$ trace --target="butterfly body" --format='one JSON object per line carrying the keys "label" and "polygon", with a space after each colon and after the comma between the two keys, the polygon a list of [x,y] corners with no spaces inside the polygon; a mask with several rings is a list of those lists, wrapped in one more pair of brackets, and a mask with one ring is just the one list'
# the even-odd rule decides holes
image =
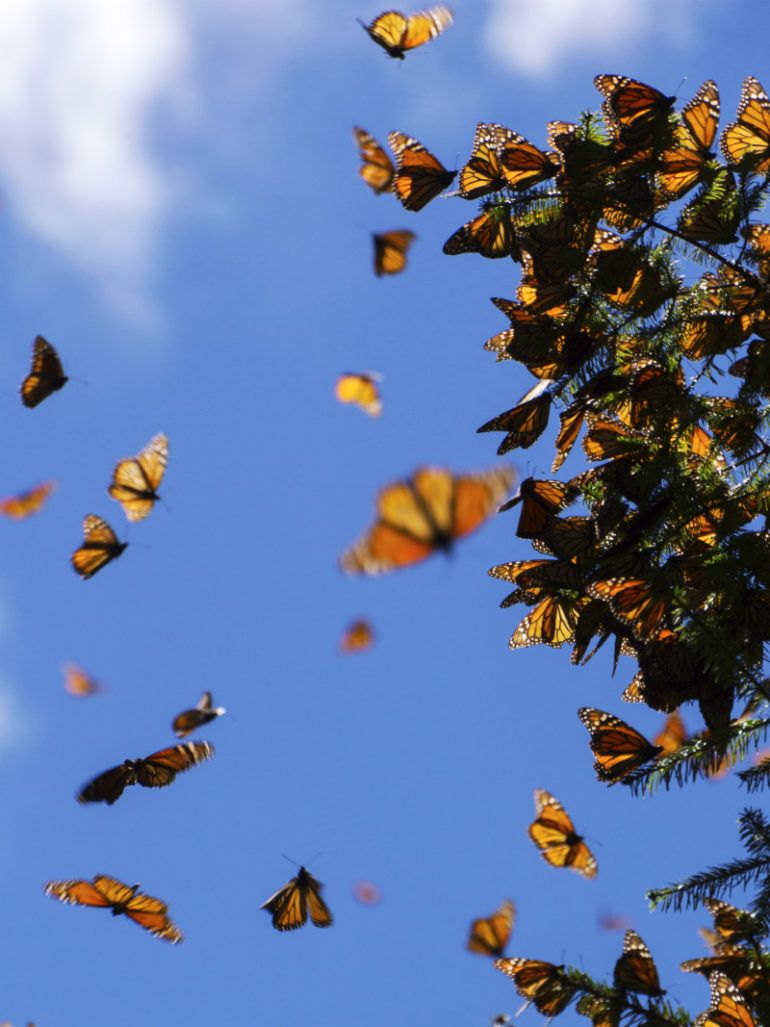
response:
{"label": "butterfly body", "polygon": [[23,404],[30,409],[35,407],[54,392],[59,390],[67,383],[68,378],[64,373],[60,358],[52,345],[43,337],[38,335],[34,341],[32,364],[30,372],[23,381],[20,388],[20,393]]}
{"label": "butterfly body", "polygon": [[323,886],[313,875],[301,866],[297,875],[264,902],[260,908],[264,909],[271,915],[274,928],[280,931],[288,931],[296,929],[304,925],[309,916],[314,925],[321,928],[331,926],[333,922],[332,914],[320,894]]}
{"label": "butterfly body", "polygon": [[406,52],[428,42],[447,28],[453,21],[452,10],[444,6],[437,6],[409,16],[397,11],[386,11],[379,15],[368,25],[358,19],[365,31],[391,58],[403,60]]}
{"label": "butterfly body", "polygon": [[145,758],[127,759],[121,764],[98,775],[83,786],[76,796],[78,802],[82,804],[101,802],[111,805],[122,795],[126,787],[137,784],[146,787],[157,788],[169,786],[178,774],[191,768],[199,763],[210,759],[214,754],[214,747],[208,742],[190,742],[160,750]]}
{"label": "butterfly body", "polygon": [[183,940],[183,934],[169,918],[166,904],[157,898],[139,892],[139,885],[129,886],[107,875],[97,875],[90,881],[80,879],[60,882],[48,882],[44,889],[47,894],[65,903],[100,908],[109,908],[113,916],[124,915],[152,934],[174,945]]}

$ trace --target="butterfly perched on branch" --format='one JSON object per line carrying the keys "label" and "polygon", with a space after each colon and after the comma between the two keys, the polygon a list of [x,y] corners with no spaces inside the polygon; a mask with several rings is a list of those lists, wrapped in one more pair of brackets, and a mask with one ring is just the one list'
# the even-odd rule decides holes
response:
{"label": "butterfly perched on branch", "polygon": [[632,929],[627,929],[624,938],[623,953],[616,962],[613,973],[613,984],[615,989],[658,997],[666,993],[660,987],[658,972],[650,952],[641,937]]}
{"label": "butterfly perched on branch", "polygon": [[568,979],[563,972],[563,967],[542,961],[523,958],[503,958],[495,960],[494,967],[513,980],[519,994],[533,1002],[538,1011],[549,1017],[555,1017],[563,1011],[575,995],[577,988]]}
{"label": "butterfly perched on branch", "polygon": [[641,734],[625,722],[609,713],[593,708],[582,708],[577,711],[580,719],[590,733],[590,746],[595,757],[594,768],[599,779],[613,783],[620,780],[638,767],[651,760],[663,751],[662,746],[652,744]]}

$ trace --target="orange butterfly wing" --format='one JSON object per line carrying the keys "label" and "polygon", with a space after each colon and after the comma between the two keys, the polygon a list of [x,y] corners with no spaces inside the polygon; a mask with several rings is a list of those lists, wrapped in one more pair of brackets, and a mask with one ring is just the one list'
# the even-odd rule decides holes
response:
{"label": "orange butterfly wing", "polygon": [[333,921],[332,914],[320,895],[322,884],[301,866],[299,873],[260,906],[271,914],[274,928],[280,931],[294,930],[302,926],[306,921],[309,913],[312,921],[317,927],[329,927]]}
{"label": "orange butterfly wing", "polygon": [[509,898],[489,917],[476,919],[471,924],[466,947],[471,952],[492,957],[501,957],[511,936],[515,914],[515,908],[513,903]]}
{"label": "orange butterfly wing", "polygon": [[662,751],[662,747],[651,743],[642,735],[625,722],[609,713],[593,708],[580,708],[577,713],[590,734],[590,746],[595,757],[594,768],[599,779],[613,782],[621,779],[638,767],[659,755]]}
{"label": "orange butterfly wing", "polygon": [[169,786],[178,774],[212,758],[214,754],[214,747],[208,742],[201,741],[185,743],[161,750],[141,760],[136,761],[136,773],[137,783],[143,786],[156,788]]}
{"label": "orange butterfly wing", "polygon": [[715,971],[710,975],[711,1005],[709,1010],[696,1019],[694,1027],[759,1027],[750,1012],[743,997],[740,992],[725,975]]}
{"label": "orange butterfly wing", "polygon": [[40,510],[45,503],[48,497],[56,487],[56,482],[50,481],[41,484],[31,489],[14,496],[9,497],[0,501],[0,514],[4,515],[13,519],[24,519]]}
{"label": "orange butterfly wing", "polygon": [[726,127],[721,138],[721,150],[728,163],[735,166],[745,166],[757,175],[766,174],[770,169],[770,100],[760,82],[751,75],[744,80],[736,121]]}
{"label": "orange butterfly wing", "polygon": [[660,987],[658,972],[650,952],[641,937],[631,929],[625,931],[623,953],[616,962],[613,974],[613,984],[615,988],[640,994],[660,996],[665,993]]}
{"label": "orange butterfly wing", "polygon": [[80,879],[61,882],[49,882],[44,886],[45,893],[66,903],[105,908],[112,904],[102,891],[89,881]]}
{"label": "orange butterfly wing", "polygon": [[376,276],[400,274],[406,267],[408,250],[416,237],[414,233],[408,230],[392,230],[379,234],[374,232],[372,236],[374,247],[374,269]]}
{"label": "orange butterfly wing", "polygon": [[340,650],[344,653],[363,652],[371,648],[374,642],[374,634],[371,626],[368,621],[361,619],[355,621],[348,626],[345,631],[340,642]]}
{"label": "orange butterfly wing", "polygon": [[383,147],[366,131],[355,126],[353,130],[362,163],[359,174],[374,191],[379,194],[390,190],[395,170],[392,162]]}
{"label": "orange butterfly wing", "polygon": [[380,416],[383,407],[378,385],[377,376],[371,374],[350,372],[339,375],[335,387],[335,395],[340,403],[351,403],[356,405],[370,416],[375,417]]}
{"label": "orange butterfly wing", "polygon": [[86,697],[97,694],[103,690],[101,685],[83,670],[75,665],[67,664],[64,668],[64,688],[70,695],[80,698]]}
{"label": "orange butterfly wing", "polygon": [[385,50],[388,55],[397,59],[403,59],[405,52],[423,45],[442,32],[453,22],[452,10],[443,6],[437,6],[407,17],[398,11],[388,11],[381,14],[368,25],[361,23],[372,39]]}

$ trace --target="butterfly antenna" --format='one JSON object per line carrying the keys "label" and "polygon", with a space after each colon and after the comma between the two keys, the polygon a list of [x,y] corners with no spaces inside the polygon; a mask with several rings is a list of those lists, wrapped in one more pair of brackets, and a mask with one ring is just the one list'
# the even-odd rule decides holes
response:
{"label": "butterfly antenna", "polygon": [[284,853],[281,854],[281,855],[296,867],[298,867],[301,865],[289,857]]}
{"label": "butterfly antenna", "polygon": [[91,383],[89,381],[72,376],[68,374],[68,380],[72,382],[76,382],[83,385],[90,386]]}

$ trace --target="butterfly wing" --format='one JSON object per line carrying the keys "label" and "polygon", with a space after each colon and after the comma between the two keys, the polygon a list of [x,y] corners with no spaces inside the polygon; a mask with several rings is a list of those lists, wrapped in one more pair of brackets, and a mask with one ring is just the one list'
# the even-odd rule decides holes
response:
{"label": "butterfly wing", "polygon": [[374,255],[374,269],[377,276],[398,274],[405,269],[407,252],[416,237],[413,232],[406,230],[392,230],[381,234],[373,233]]}
{"label": "butterfly wing", "polygon": [[472,474],[454,477],[454,489],[452,501],[452,512],[451,531],[453,539],[460,539],[472,533],[491,517],[505,496],[511,491],[515,478],[515,472],[511,467],[503,466]]}
{"label": "butterfly wing", "polygon": [[497,959],[493,965],[502,972],[513,979],[519,994],[533,1002],[538,1011],[549,1017],[554,1017],[560,1014],[574,997],[576,989],[562,973],[562,968],[543,961],[520,958]]}
{"label": "butterfly wing", "polygon": [[393,182],[393,190],[405,209],[418,211],[445,189],[455,178],[457,171],[449,171],[417,140],[399,132],[393,131],[388,134],[388,143],[395,156],[396,164],[396,172]]}
{"label": "butterfly wing", "polygon": [[112,904],[104,893],[92,883],[86,880],[79,879],[61,882],[47,882],[44,889],[45,893],[65,903],[106,908]]}
{"label": "butterfly wing", "polygon": [[660,756],[666,756],[678,751],[687,739],[687,731],[683,719],[677,709],[667,715],[662,729],[653,741],[653,745],[658,746],[661,750]]}
{"label": "butterfly wing", "polygon": [[298,878],[294,877],[262,904],[261,908],[271,914],[274,928],[280,931],[294,930],[302,926],[307,918],[306,894],[298,885]]}
{"label": "butterfly wing", "polygon": [[374,639],[374,634],[370,624],[364,620],[358,620],[350,624],[344,633],[340,643],[340,650],[344,653],[361,652],[366,651],[373,645]]}
{"label": "butterfly wing", "polygon": [[466,947],[471,952],[492,957],[501,957],[508,943],[512,932],[515,914],[514,903],[509,899],[504,901],[497,911],[488,917],[474,920],[471,925]]}
{"label": "butterfly wing", "polygon": [[90,514],[85,517],[83,523],[84,542],[73,554],[71,560],[73,568],[83,579],[87,579],[94,575],[99,569],[122,554],[128,543],[120,543],[111,527],[101,518],[96,515]]}
{"label": "butterfly wing", "polygon": [[124,459],[118,462],[113,472],[112,481],[108,489],[110,495],[120,503],[129,521],[138,521],[148,516],[158,498],[156,491],[162,480],[167,465],[168,451],[168,441],[165,435],[158,433],[136,457]]}
{"label": "butterfly wing", "polygon": [[728,163],[734,166],[742,166],[759,175],[767,173],[770,169],[770,101],[760,82],[751,75],[744,80],[736,121],[726,127],[721,138],[721,150]]}
{"label": "butterfly wing", "polygon": [[401,12],[393,11],[386,11],[374,19],[368,26],[364,24],[363,26],[375,43],[379,45],[392,57],[403,60],[404,52],[402,43],[407,31],[407,19]]}
{"label": "butterfly wing", "polygon": [[473,199],[502,189],[506,183],[500,160],[500,153],[506,143],[521,138],[515,133],[499,124],[491,123],[478,123],[476,127],[472,152],[467,163],[460,171],[459,184],[460,195],[467,199]]}
{"label": "butterfly wing", "polygon": [[366,131],[358,127],[353,127],[354,137],[359,149],[359,154],[362,164],[359,173],[366,183],[378,194],[388,191],[391,186],[395,170],[392,162],[386,152],[374,138]]}
{"label": "butterfly wing", "polygon": [[31,370],[22,383],[20,389],[21,398],[24,405],[29,408],[35,407],[55,391],[61,389],[68,379],[64,374],[62,364],[54,347],[41,336],[37,336],[33,344],[33,352]]}
{"label": "butterfly wing", "polygon": [[695,1020],[696,1027],[758,1027],[741,993],[724,974],[715,971],[710,975],[711,1004],[710,1009]]}
{"label": "butterfly wing", "polygon": [[134,764],[129,760],[98,775],[85,784],[76,795],[77,801],[82,804],[88,804],[98,802],[104,802],[111,806],[122,795],[125,788],[136,783],[137,778]]}
{"label": "butterfly wing", "polygon": [[297,877],[298,886],[305,894],[304,904],[306,904],[308,915],[315,926],[323,928],[333,925],[333,917],[328,907],[320,895],[323,885],[302,866]]}
{"label": "butterfly wing", "polygon": [[453,15],[450,8],[443,6],[435,6],[425,11],[409,16],[407,20],[406,31],[401,42],[402,50],[411,50],[428,42],[444,31],[453,22]]}
{"label": "butterfly wing", "polygon": [[125,915],[155,936],[172,944],[180,943],[183,939],[183,934],[169,918],[166,904],[154,897],[138,893],[131,897],[123,911]]}
{"label": "butterfly wing", "polygon": [[56,482],[50,481],[41,484],[23,493],[0,500],[0,514],[4,515],[13,519],[24,519],[40,510],[49,496],[56,486]]}
{"label": "butterfly wing", "polygon": [[613,974],[613,984],[615,989],[659,997],[665,993],[661,988],[658,973],[653,959],[645,943],[635,931],[629,929],[625,932],[623,952],[616,963]]}
{"label": "butterfly wing", "polygon": [[479,215],[459,228],[444,244],[443,252],[448,255],[456,255],[464,253],[478,253],[489,259],[498,259],[511,255],[515,242],[515,235],[510,213],[510,205],[505,203],[489,206]]}
{"label": "butterfly wing", "polygon": [[214,756],[214,748],[209,742],[190,742],[160,750],[141,760],[136,761],[136,782],[145,787],[157,788],[169,786],[178,774],[188,770],[200,763],[208,760]]}

